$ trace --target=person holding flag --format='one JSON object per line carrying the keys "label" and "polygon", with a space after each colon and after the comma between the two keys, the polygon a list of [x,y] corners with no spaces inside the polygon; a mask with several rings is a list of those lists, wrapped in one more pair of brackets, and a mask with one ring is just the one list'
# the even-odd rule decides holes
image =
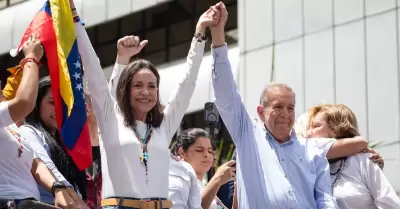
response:
{"label": "person holding flag", "polygon": [[[146,42],[141,42],[136,38],[125,44],[119,43],[117,63],[113,73],[112,83],[116,88],[109,88],[98,58],[83,27],[77,23],[75,29],[78,36],[78,47],[81,55],[89,90],[93,100],[93,105],[98,121],[101,137],[100,141],[103,183],[102,194],[103,198],[102,203],[103,208],[172,208],[172,202],[166,199],[168,195],[168,179],[170,155],[169,150],[169,145],[189,105],[190,99],[194,90],[198,73],[203,56],[205,43],[205,28],[218,23],[218,14],[211,8],[200,17],[187,59],[187,70],[173,95],[171,97],[168,105],[163,109],[160,103],[159,90],[160,78],[158,72],[153,64],[146,60],[139,60],[129,63],[129,58],[142,49]],[[77,12],[72,1],[71,1],[72,11]],[[129,47],[131,54],[121,52],[126,51]],[[113,95],[116,89],[115,98]]]}
{"label": "person holding flag", "polygon": [[24,43],[32,33],[40,34],[39,38],[44,48],[46,57],[46,64],[49,70],[50,77],[55,109],[55,116],[57,123],[57,134],[59,134],[63,146],[76,165],[78,169],[82,171],[91,166],[92,160],[91,145],[87,121],[82,78],[82,70],[80,64],[80,60],[74,27],[74,21],[68,0],[47,0],[44,5],[36,15],[28,27],[18,47],[10,51],[11,56],[16,56],[20,51]]}
{"label": "person holding flag", "polygon": [[1,137],[0,144],[0,202],[8,204],[5,207],[16,206],[30,200],[34,204],[40,200],[37,184],[39,184],[48,191],[53,193],[55,197],[55,206],[65,209],[74,209],[74,202],[65,189],[56,185],[57,181],[47,167],[37,156],[31,146],[17,133],[16,122],[23,121],[27,114],[31,112],[35,105],[36,99],[38,92],[39,68],[41,64],[40,60],[43,55],[43,48],[39,40],[37,34],[31,34],[22,45],[21,48],[25,54],[25,58],[21,60],[19,67],[23,73],[20,83],[18,87],[9,92],[12,96],[0,103],[0,132]]}
{"label": "person holding flag", "polygon": [[[53,187],[66,189],[77,204],[78,208],[87,208],[81,199],[74,190],[78,191],[84,200],[86,196],[86,178],[84,170],[92,165],[92,153],[88,127],[87,122],[80,62],[80,60],[74,28],[74,21],[68,0],[48,0],[34,18],[25,33],[18,48],[9,52],[14,56],[19,53],[22,45],[30,34],[35,33],[40,34],[40,39],[46,52],[47,64],[51,80],[47,77],[40,82],[41,90],[34,110],[27,118],[27,122],[32,126],[25,126],[20,128],[21,134],[25,136],[32,146],[34,146],[39,156],[52,171],[57,180],[54,184]],[[54,201],[50,194],[46,195],[45,191],[41,189],[41,194],[44,200],[50,204]]]}

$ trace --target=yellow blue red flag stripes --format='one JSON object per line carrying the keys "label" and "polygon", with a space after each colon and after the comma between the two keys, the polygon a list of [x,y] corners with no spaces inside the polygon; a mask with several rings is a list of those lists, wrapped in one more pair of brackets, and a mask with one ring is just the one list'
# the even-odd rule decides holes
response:
{"label": "yellow blue red flag stripes", "polygon": [[25,33],[24,37],[21,42],[21,46],[27,39],[31,33],[37,33],[44,47],[46,54],[55,106],[57,122],[60,134],[65,148],[74,161],[78,168],[82,170],[88,168],[92,163],[92,158],[90,137],[87,122],[83,88],[82,71],[79,53],[78,50],[74,23],[73,18],[68,0],[48,0],[33,20]]}

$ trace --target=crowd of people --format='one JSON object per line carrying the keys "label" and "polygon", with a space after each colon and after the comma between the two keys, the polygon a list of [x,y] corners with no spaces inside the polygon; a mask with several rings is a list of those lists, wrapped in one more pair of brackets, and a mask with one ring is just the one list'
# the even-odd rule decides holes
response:
{"label": "crowd of people", "polygon": [[[368,148],[368,142],[359,132],[356,117],[347,106],[338,104],[325,104],[315,106],[295,120],[295,93],[288,85],[281,83],[270,83],[263,89],[257,109],[258,117],[252,118],[247,112],[236,87],[228,57],[228,48],[225,42],[225,26],[228,16],[225,5],[221,2],[212,6],[200,16],[187,57],[185,74],[166,105],[161,104],[159,93],[160,76],[156,67],[150,61],[141,59],[130,60],[142,50],[148,42],[136,36],[127,36],[118,40],[116,63],[109,83],[105,78],[100,62],[79,19],[74,17],[79,52],[87,85],[84,94],[93,155],[93,165],[84,171],[80,170],[66,150],[59,133],[56,117],[51,78],[47,77],[39,78],[39,70],[44,51],[37,34],[32,34],[22,49],[24,56],[19,65],[21,75],[17,89],[3,97],[0,107],[0,208],[10,208],[119,209],[143,208],[204,209],[236,208],[245,209],[359,209],[400,209],[400,200],[382,172],[384,161],[374,150]],[[180,132],[174,147],[169,148],[172,139],[178,129],[193,94],[208,37],[205,32],[208,27],[211,31],[213,64],[211,68],[216,107],[236,147],[235,158],[219,167],[207,184],[203,184],[204,175],[214,166],[216,149],[208,132],[198,127]],[[223,186],[233,184],[228,202],[217,195]],[[74,2],[70,0],[71,14],[78,17]]]}

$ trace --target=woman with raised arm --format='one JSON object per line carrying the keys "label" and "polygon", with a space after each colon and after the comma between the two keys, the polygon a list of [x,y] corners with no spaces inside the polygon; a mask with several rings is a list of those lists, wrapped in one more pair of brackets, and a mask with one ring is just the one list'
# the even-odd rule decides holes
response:
{"label": "woman with raised arm", "polygon": [[[103,198],[102,203],[103,208],[114,208],[118,206],[122,208],[170,208],[173,204],[167,200],[168,194],[168,176],[170,156],[169,151],[169,145],[181,121],[188,106],[195,87],[196,81],[204,50],[205,38],[204,32],[207,27],[218,22],[218,13],[211,8],[200,17],[187,59],[187,70],[177,88],[172,95],[167,106],[163,109],[160,104],[159,91],[160,77],[154,65],[146,60],[139,60],[129,63],[119,63],[120,55],[117,60],[117,70],[123,70],[116,81],[118,90],[114,98],[110,92],[98,58],[82,25],[76,23],[76,30],[78,38],[78,45],[88,82],[88,87],[93,100],[93,105],[98,121],[101,136],[100,140],[103,184],[102,193]],[[138,41],[127,46],[142,48]],[[72,10],[77,12],[71,0]]]}
{"label": "woman with raised arm", "polygon": [[[26,57],[21,60],[19,67],[23,69],[23,75],[14,98],[7,101],[1,101],[0,106],[0,199],[2,203],[6,203],[7,207],[11,207],[10,203],[16,207],[20,204],[27,203],[29,200],[34,206],[40,199],[40,195],[37,184],[38,183],[55,197],[55,205],[65,209],[71,209],[75,208],[74,201],[69,194],[65,187],[59,185],[57,180],[43,162],[39,159],[34,150],[17,132],[15,122],[22,121],[34,109],[38,93],[39,81],[39,67],[41,64],[40,60],[43,55],[43,48],[36,34],[32,34],[29,40],[24,45],[22,49]],[[40,208],[47,206],[35,205]]]}

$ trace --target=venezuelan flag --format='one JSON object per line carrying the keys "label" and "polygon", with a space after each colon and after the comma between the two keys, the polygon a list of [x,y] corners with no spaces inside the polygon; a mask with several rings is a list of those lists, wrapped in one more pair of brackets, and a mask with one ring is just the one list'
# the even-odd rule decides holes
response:
{"label": "venezuelan flag", "polygon": [[49,72],[51,79],[51,85],[54,99],[57,121],[60,134],[65,148],[74,161],[78,168],[82,170],[88,168],[92,163],[92,158],[90,137],[87,122],[83,88],[82,69],[80,58],[78,50],[74,23],[72,14],[68,0],[48,0],[35,17],[24,34],[20,46],[27,41],[32,33],[38,34],[45,50]]}

